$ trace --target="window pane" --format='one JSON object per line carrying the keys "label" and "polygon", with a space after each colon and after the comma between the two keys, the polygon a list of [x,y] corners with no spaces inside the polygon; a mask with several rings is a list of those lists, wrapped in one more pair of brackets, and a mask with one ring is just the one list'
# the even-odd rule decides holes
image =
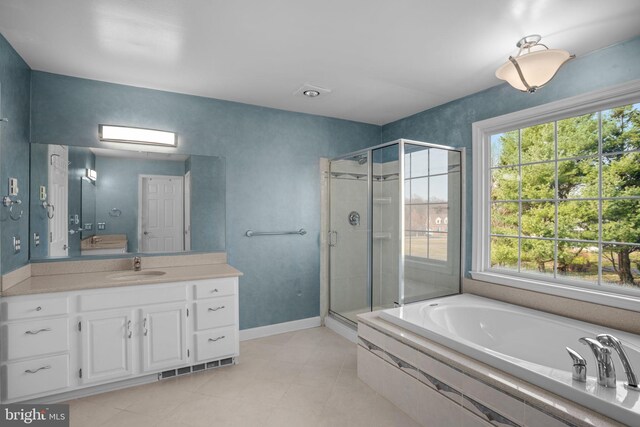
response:
{"label": "window pane", "polygon": [[429,225],[428,229],[431,231],[439,231],[444,232],[448,231],[448,205],[444,204],[430,204],[429,207]]}
{"label": "window pane", "polygon": [[560,241],[558,244],[558,264],[557,271],[558,277],[570,278],[574,279],[585,280],[596,284],[598,280],[598,247],[596,243],[573,242],[566,242]]}
{"label": "window pane", "polygon": [[411,256],[415,257],[428,258],[428,232],[424,232],[412,231],[411,233],[410,246],[410,250]]}
{"label": "window pane", "polygon": [[[429,165],[429,149],[419,149],[421,150],[411,152],[411,177],[427,176],[429,173],[428,169]],[[418,146],[411,146],[412,150],[413,149]]]}
{"label": "window pane", "polygon": [[435,260],[447,261],[447,255],[447,233],[442,233],[434,232],[429,235],[429,258]]}
{"label": "window pane", "polygon": [[412,213],[411,206],[406,204],[405,203],[404,212],[404,219],[405,223],[404,225],[405,231],[407,230],[411,230],[412,228],[412,223],[411,219]]}
{"label": "window pane", "polygon": [[604,245],[602,255],[602,282],[603,284],[637,288],[640,284],[638,266],[640,262],[640,247],[627,245]]}
{"label": "window pane", "polygon": [[490,247],[490,264],[492,268],[498,268],[514,270],[518,270],[518,239],[514,238],[492,237]]}
{"label": "window pane", "polygon": [[553,199],[555,196],[554,186],[555,188],[555,163],[544,163],[540,164],[522,166],[522,199]]}
{"label": "window pane", "polygon": [[640,104],[616,107],[602,112],[602,151],[606,153],[640,149],[640,139],[639,135],[640,117]]}
{"label": "window pane", "polygon": [[573,160],[558,162],[558,198],[588,198],[599,197],[599,189],[598,191],[599,180],[598,171],[599,161],[597,157],[592,157],[575,161]]}
{"label": "window pane", "polygon": [[448,175],[438,175],[440,176],[429,177],[429,202],[448,202]]}
{"label": "window pane", "polygon": [[640,196],[640,153],[631,153],[607,156],[603,156],[602,161],[602,165],[603,197]]}
{"label": "window pane", "polygon": [[491,233],[496,234],[518,236],[519,218],[519,203],[515,203],[492,203],[491,216]]}
{"label": "window pane", "polygon": [[411,203],[427,203],[428,199],[429,178],[420,178],[416,179],[411,179]]}
{"label": "window pane", "polygon": [[518,153],[519,134],[518,130],[508,132],[491,136],[491,166],[504,166],[515,165],[519,163],[519,151]]}
{"label": "window pane", "polygon": [[630,200],[602,201],[602,237],[603,241],[626,243],[640,243],[640,200]]}
{"label": "window pane", "polygon": [[520,271],[525,272],[531,272],[554,275],[554,241],[549,240],[521,239],[521,260]]}
{"label": "window pane", "polygon": [[411,203],[411,184],[413,180],[407,179],[404,183],[405,203]]}
{"label": "window pane", "polygon": [[492,170],[492,181],[491,196],[492,200],[519,200],[519,183],[518,168],[501,168]]}
{"label": "window pane", "polygon": [[558,158],[578,157],[598,154],[598,113],[593,113],[582,116],[565,119],[557,122],[558,130]]}
{"label": "window pane", "polygon": [[405,256],[412,256],[411,251],[411,232],[405,230],[405,243],[404,248],[405,252]]}
{"label": "window pane", "polygon": [[447,173],[449,164],[449,151],[447,150],[431,148],[429,152],[429,174],[431,175]]}
{"label": "window pane", "polygon": [[410,218],[411,230],[428,230],[428,205],[424,204],[425,205],[410,205]]}
{"label": "window pane", "polygon": [[404,157],[404,178],[409,178],[412,176],[411,173],[411,165],[412,153],[406,153]]}
{"label": "window pane", "polygon": [[563,238],[598,241],[598,201],[568,201],[558,203],[558,237]]}
{"label": "window pane", "polygon": [[522,163],[535,162],[539,161],[552,160],[555,158],[555,149],[554,126],[553,122],[522,129],[521,138],[521,151]]}
{"label": "window pane", "polygon": [[555,237],[555,204],[552,202],[522,202],[522,215],[521,219],[522,235],[524,236],[539,237]]}

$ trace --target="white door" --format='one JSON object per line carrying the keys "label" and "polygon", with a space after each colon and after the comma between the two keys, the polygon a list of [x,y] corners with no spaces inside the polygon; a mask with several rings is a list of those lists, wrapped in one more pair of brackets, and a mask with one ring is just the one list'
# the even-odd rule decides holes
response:
{"label": "white door", "polygon": [[140,176],[140,216],[139,220],[141,232],[140,243],[141,252],[178,252],[184,250],[184,226],[183,216],[184,212],[183,187],[183,176]]}
{"label": "white door", "polygon": [[191,216],[191,171],[189,171],[185,174],[184,189],[184,251],[191,251],[191,224],[190,220]]}
{"label": "white door", "polygon": [[134,338],[133,311],[129,310],[80,316],[82,365],[81,383],[88,383],[131,376],[133,372],[132,343]]}
{"label": "white door", "polygon": [[59,257],[68,255],[68,191],[68,152],[66,147],[58,145],[48,145],[48,202],[54,206],[53,217],[48,220],[49,234],[49,256],[55,256]]}
{"label": "white door", "polygon": [[154,371],[187,365],[186,332],[186,306],[182,304],[142,310],[143,332],[143,371]]}

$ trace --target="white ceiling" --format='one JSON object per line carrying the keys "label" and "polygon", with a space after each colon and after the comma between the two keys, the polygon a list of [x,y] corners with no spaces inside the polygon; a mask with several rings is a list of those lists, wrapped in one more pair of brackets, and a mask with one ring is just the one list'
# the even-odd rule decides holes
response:
{"label": "white ceiling", "polygon": [[[515,43],[520,37],[537,32],[550,47],[566,49],[578,55],[640,35],[640,0],[270,0],[0,0],[0,31],[33,69],[92,79],[196,95],[377,124],[383,124],[499,84],[493,72],[511,54],[516,53]],[[332,93],[312,99],[293,94],[304,82],[331,89]]]}

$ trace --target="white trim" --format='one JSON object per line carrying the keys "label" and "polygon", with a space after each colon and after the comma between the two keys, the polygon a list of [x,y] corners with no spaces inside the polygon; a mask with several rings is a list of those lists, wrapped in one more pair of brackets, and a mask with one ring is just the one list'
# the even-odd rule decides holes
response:
{"label": "white trim", "polygon": [[354,329],[337,320],[330,316],[326,316],[324,320],[325,320],[325,326],[332,331],[352,342],[355,343],[357,342],[357,331]]}
{"label": "white trim", "polygon": [[321,326],[321,319],[319,316],[308,318],[292,321],[241,330],[239,333],[240,341],[244,341],[254,339],[290,332],[312,328]]}
{"label": "white trim", "polygon": [[603,290],[529,278],[524,275],[511,275],[488,271],[489,266],[490,198],[489,138],[493,134],[588,113],[637,101],[640,97],[640,79],[622,84],[523,110],[473,123],[472,130],[473,218],[471,275],[473,279],[539,292],[631,310],[639,311],[640,297],[610,290]]}

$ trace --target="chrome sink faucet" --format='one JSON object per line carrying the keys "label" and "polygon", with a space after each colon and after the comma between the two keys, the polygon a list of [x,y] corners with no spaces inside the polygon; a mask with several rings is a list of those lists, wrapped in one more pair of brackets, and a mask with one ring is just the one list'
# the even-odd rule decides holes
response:
{"label": "chrome sink faucet", "polygon": [[613,335],[607,334],[600,334],[595,338],[604,346],[613,348],[618,355],[627,376],[627,389],[639,391],[637,379],[629,360],[623,348],[621,341]]}
{"label": "chrome sink faucet", "polygon": [[141,257],[137,256],[133,258],[133,270],[136,271],[140,271],[142,270],[142,266],[141,264],[142,262]]}
{"label": "chrome sink faucet", "polygon": [[616,387],[616,380],[615,369],[611,355],[611,350],[603,345],[597,340],[592,338],[584,337],[579,339],[579,342],[588,346],[589,346],[593,353],[596,360],[598,383],[599,384],[605,387]]}

